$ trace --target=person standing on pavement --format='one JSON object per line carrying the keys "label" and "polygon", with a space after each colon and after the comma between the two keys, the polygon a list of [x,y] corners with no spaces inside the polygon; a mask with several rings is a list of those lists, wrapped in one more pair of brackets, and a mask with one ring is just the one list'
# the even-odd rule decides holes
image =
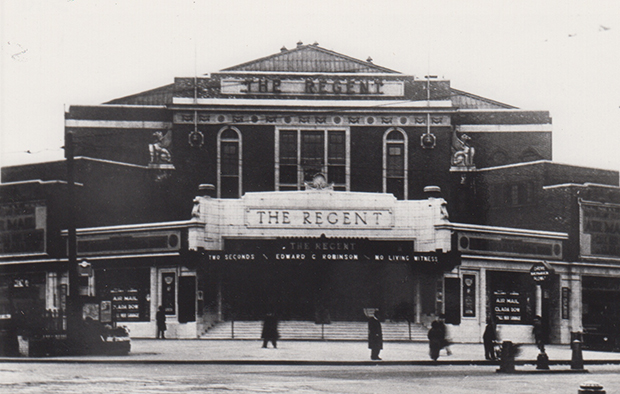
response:
{"label": "person standing on pavement", "polygon": [[487,324],[483,336],[483,340],[485,352],[485,360],[494,360],[496,359],[495,355],[494,346],[496,339],[497,341],[497,336],[495,323],[492,318],[487,319]]}
{"label": "person standing on pavement", "polygon": [[378,310],[375,310],[372,317],[368,320],[368,348],[371,349],[371,360],[381,360],[379,354],[382,349],[383,341],[381,324],[378,317]]}
{"label": "person standing on pavement", "polygon": [[273,313],[267,313],[267,314],[264,320],[261,338],[263,339],[263,343],[262,348],[268,348],[268,342],[271,342],[274,348],[277,348],[277,339],[279,338],[278,325],[278,321]]}
{"label": "person standing on pavement", "polygon": [[440,322],[438,320],[434,320],[431,324],[431,328],[428,332],[427,336],[429,340],[429,353],[431,360],[436,361],[439,357],[440,350],[443,346],[444,336],[445,338],[445,332],[442,330]]}
{"label": "person standing on pavement", "polygon": [[166,318],[163,306],[159,306],[158,310],[156,314],[157,331],[157,335],[156,338],[159,339],[165,339],[166,323]]}

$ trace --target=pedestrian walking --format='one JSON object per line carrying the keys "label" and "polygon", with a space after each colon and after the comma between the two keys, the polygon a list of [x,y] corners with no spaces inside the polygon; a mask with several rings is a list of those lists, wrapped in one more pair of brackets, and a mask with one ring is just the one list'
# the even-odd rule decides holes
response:
{"label": "pedestrian walking", "polygon": [[487,324],[485,330],[483,334],[483,339],[485,354],[485,360],[496,360],[495,351],[495,341],[497,340],[497,336],[495,323],[492,318],[487,319]]}
{"label": "pedestrian walking", "polygon": [[264,320],[261,338],[263,339],[263,343],[262,348],[267,348],[270,341],[275,349],[277,347],[277,339],[279,338],[278,325],[278,321],[276,317],[273,313],[267,313],[267,314]]}
{"label": "pedestrian walking", "polygon": [[167,328],[166,325],[166,318],[164,308],[163,306],[159,306],[156,315],[157,330],[157,334],[156,338],[159,339],[165,339],[165,332]]}
{"label": "pedestrian walking", "polygon": [[428,332],[427,336],[429,340],[429,354],[431,359],[435,361],[439,358],[439,354],[443,344],[445,334],[441,327],[440,321],[436,320],[431,323],[431,328]]}
{"label": "pedestrian walking", "polygon": [[441,349],[445,348],[446,352],[448,356],[451,356],[452,354],[450,347],[450,342],[447,335],[447,328],[445,324],[445,315],[441,314],[438,319],[439,327],[440,332],[442,332],[443,336],[441,344]]}
{"label": "pedestrian walking", "polygon": [[383,341],[381,324],[379,320],[378,314],[378,310],[375,310],[372,317],[368,320],[368,348],[371,349],[371,360],[381,360],[379,354],[382,349]]}

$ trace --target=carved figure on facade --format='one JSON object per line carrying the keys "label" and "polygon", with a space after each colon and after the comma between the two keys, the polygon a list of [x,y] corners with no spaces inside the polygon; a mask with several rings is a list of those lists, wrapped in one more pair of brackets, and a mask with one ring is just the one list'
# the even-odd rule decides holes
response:
{"label": "carved figure on facade", "polygon": [[157,131],[153,133],[153,142],[149,144],[150,160],[150,164],[171,164],[172,161],[171,154],[168,148],[171,146],[172,138],[172,130],[170,130],[165,134],[161,131]]}
{"label": "carved figure on facade", "polygon": [[327,179],[325,175],[317,172],[314,176],[311,182],[304,182],[305,186],[305,190],[326,190],[330,191],[333,190],[334,184],[332,183],[328,183]]}
{"label": "carved figure on facade", "polygon": [[196,197],[193,201],[193,207],[191,213],[191,217],[197,219],[201,218],[200,217],[200,200],[197,198]]}
{"label": "carved figure on facade", "polygon": [[461,167],[474,167],[474,160],[475,148],[469,145],[469,141],[471,141],[471,138],[465,134],[461,134],[460,139],[457,135],[456,131],[454,131],[452,139],[452,158],[451,162],[452,166]]}

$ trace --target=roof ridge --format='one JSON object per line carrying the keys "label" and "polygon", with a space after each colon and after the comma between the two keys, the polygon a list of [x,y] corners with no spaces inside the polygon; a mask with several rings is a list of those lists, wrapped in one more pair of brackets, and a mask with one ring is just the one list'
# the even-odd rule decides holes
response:
{"label": "roof ridge", "polygon": [[296,48],[290,49],[283,48],[280,52],[249,61],[222,69],[220,72],[233,71],[258,63],[285,55],[304,50],[308,50],[308,49],[317,51],[349,61],[377,70],[388,73],[393,73],[400,74],[402,73],[382,66],[380,66],[368,61],[365,61],[318,46],[318,44],[308,44],[304,45],[298,45]]}

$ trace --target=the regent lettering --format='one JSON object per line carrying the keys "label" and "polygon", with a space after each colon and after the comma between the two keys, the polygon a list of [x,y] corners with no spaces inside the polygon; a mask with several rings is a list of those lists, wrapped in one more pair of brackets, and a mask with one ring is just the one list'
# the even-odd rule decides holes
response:
{"label": "the regent lettering", "polygon": [[283,78],[275,76],[268,77],[226,78],[221,79],[221,94],[267,95],[291,95],[312,96],[316,95],[329,96],[374,96],[395,97],[404,95],[404,82],[395,80],[387,80],[370,77],[336,77],[332,78],[312,77]]}
{"label": "the regent lettering", "polygon": [[391,211],[387,210],[295,210],[261,209],[255,209],[253,208],[248,210],[246,219],[248,227],[273,228],[273,227],[284,228],[320,227],[335,228],[388,228],[392,226],[392,218]]}
{"label": "the regent lettering", "polygon": [[[374,94],[378,95],[383,94],[382,89],[383,81],[378,79],[355,79],[349,78],[341,80],[340,79],[330,80],[322,79],[306,78],[304,81],[304,89],[303,93],[308,94]],[[282,80],[278,78],[274,79],[264,78],[249,78],[242,81],[246,89],[240,91],[244,93],[282,93]]]}

